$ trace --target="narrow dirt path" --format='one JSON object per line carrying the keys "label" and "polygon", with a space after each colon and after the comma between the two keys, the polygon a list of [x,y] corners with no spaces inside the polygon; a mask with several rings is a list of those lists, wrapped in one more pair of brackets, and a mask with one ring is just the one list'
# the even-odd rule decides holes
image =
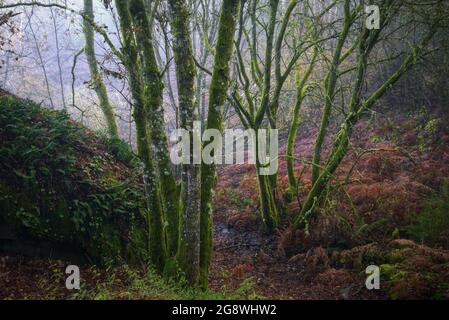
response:
{"label": "narrow dirt path", "polygon": [[364,287],[365,278],[356,275],[344,269],[334,269],[318,264],[313,272],[306,266],[306,259],[305,255],[295,257],[291,259],[277,256],[276,251],[276,236],[264,238],[258,231],[238,231],[219,220],[214,227],[215,249],[214,258],[211,270],[210,281],[211,288],[216,291],[227,290],[234,290],[240,287],[244,290],[253,291],[261,298],[281,299],[379,299],[379,294],[370,294]]}

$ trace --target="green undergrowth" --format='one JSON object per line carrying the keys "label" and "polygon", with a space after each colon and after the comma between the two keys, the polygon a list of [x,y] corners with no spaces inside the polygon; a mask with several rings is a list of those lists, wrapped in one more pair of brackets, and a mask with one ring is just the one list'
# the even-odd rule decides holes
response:
{"label": "green undergrowth", "polygon": [[[175,280],[162,277],[154,270],[137,271],[125,266],[119,271],[111,272],[107,278],[102,282],[98,283],[93,288],[81,287],[81,290],[68,298],[73,299],[103,300],[120,299],[134,299],[157,300],[223,300],[230,299],[234,300],[243,299],[259,299],[260,297],[254,293],[251,281],[243,281],[239,288],[235,290],[228,290],[224,289],[217,292],[209,289],[205,290],[188,286],[186,281],[180,280]],[[127,281],[123,282],[121,279],[121,276],[125,276]]]}
{"label": "green undergrowth", "polygon": [[248,299],[253,300],[264,299],[264,297],[257,294],[251,278],[244,279],[236,289],[230,289],[223,287],[218,290],[209,289],[205,290],[189,286],[183,277],[176,279],[164,277],[150,267],[125,265],[104,267],[90,266],[81,267],[81,273],[80,290],[70,291],[65,289],[63,281],[66,277],[61,266],[60,262],[53,260],[48,267],[48,271],[45,277],[40,277],[37,285],[39,294],[38,298],[32,294],[23,297],[27,299],[42,299],[51,300],[55,299],[84,300],[168,300],[231,300]]}
{"label": "green undergrowth", "polygon": [[425,203],[422,210],[414,215],[413,215],[411,224],[406,229],[406,231],[413,240],[432,246],[441,246],[449,249],[449,184],[447,181],[441,188],[440,192],[435,192]]}
{"label": "green undergrowth", "polygon": [[89,260],[102,263],[116,261],[141,262],[147,259],[147,226],[145,217],[143,189],[140,182],[138,165],[135,157],[128,145],[123,141],[109,139],[90,130],[71,120],[67,113],[45,109],[32,102],[9,96],[1,96],[0,104],[0,239],[41,241],[81,249]]}

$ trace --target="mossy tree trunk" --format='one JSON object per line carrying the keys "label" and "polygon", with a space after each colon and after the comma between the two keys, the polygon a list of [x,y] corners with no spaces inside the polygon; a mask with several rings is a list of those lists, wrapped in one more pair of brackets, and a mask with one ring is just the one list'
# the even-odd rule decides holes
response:
{"label": "mossy tree trunk", "polygon": [[294,172],[295,152],[295,147],[297,135],[300,124],[300,113],[302,105],[307,93],[308,87],[308,81],[315,65],[318,53],[318,48],[315,46],[313,50],[312,57],[303,75],[301,75],[299,65],[298,66],[296,72],[296,87],[297,93],[296,102],[293,110],[292,121],[288,132],[287,149],[287,169],[289,184],[289,199],[298,194],[298,182]]}
{"label": "mossy tree trunk", "polygon": [[[303,51],[302,47],[308,41],[307,37],[295,48],[295,52],[289,61],[285,61],[281,56],[288,25],[294,10],[300,1],[290,0],[280,19],[278,17],[280,0],[269,0],[269,16],[267,26],[262,28],[266,35],[266,42],[264,48],[264,61],[262,65],[259,60],[258,46],[256,41],[259,25],[257,14],[257,1],[252,0],[249,5],[251,28],[253,39],[247,42],[250,54],[249,71],[247,72],[243,54],[239,46],[244,33],[244,20],[242,12],[239,20],[241,25],[237,50],[237,57],[238,75],[241,80],[243,93],[246,100],[246,105],[236,91],[233,95],[234,105],[237,113],[244,125],[256,131],[262,128],[264,120],[268,118],[269,129],[275,129],[280,96],[284,85]],[[277,174],[262,176],[258,175],[261,209],[261,216],[267,231],[272,232],[278,227],[279,219],[276,197]],[[259,144],[256,142],[256,154],[259,154]],[[256,163],[256,169],[259,173],[260,164]],[[254,94],[255,87],[259,94]]]}
{"label": "mossy tree trunk", "polygon": [[[279,223],[279,215],[276,204],[276,200],[274,196],[272,176],[259,174],[262,166],[257,158],[256,163],[256,168],[257,180],[259,188],[259,198],[262,217],[262,221],[266,231],[271,232],[275,230]],[[256,135],[256,154],[258,155],[259,149],[259,145],[261,142],[257,134]],[[267,143],[264,140],[263,143]]]}
{"label": "mossy tree trunk", "polygon": [[143,83],[143,77],[141,73],[143,66],[141,65],[133,31],[132,17],[129,8],[130,1],[124,0],[116,0],[117,11],[120,19],[120,25],[122,36],[123,46],[122,51],[124,59],[124,64],[129,74],[129,86],[132,94],[134,107],[133,116],[136,127],[136,136],[138,153],[143,163],[145,172],[144,177],[146,192],[148,198],[149,220],[149,229],[150,255],[151,261],[160,272],[164,270],[167,259],[167,253],[166,240],[164,226],[164,215],[160,192],[159,181],[156,174],[154,165],[147,118],[148,118],[148,103],[149,99],[143,94],[148,92]]}
{"label": "mossy tree trunk", "polygon": [[[191,33],[189,6],[185,0],[168,0],[171,16],[171,26],[173,34],[173,48],[177,79],[181,128],[186,130],[192,134],[190,138],[190,156],[191,164],[183,164],[182,171],[182,210],[180,222],[179,243],[177,258],[180,268],[185,274],[189,282],[194,285],[198,283],[200,264],[200,218],[201,186],[200,165],[193,162],[195,152],[200,151],[193,148],[194,140],[199,132],[194,132],[194,127],[193,122],[198,120],[198,111],[195,107],[195,82],[196,70],[193,53],[193,47]],[[201,154],[195,155],[201,157]]]}
{"label": "mossy tree trunk", "polygon": [[[230,80],[230,68],[229,63],[231,59],[233,51],[234,37],[237,21],[237,15],[239,8],[240,0],[223,0],[219,22],[217,43],[215,49],[214,65],[209,92],[208,114],[207,121],[207,129],[217,129],[223,132],[223,107],[227,97],[227,92]],[[212,233],[212,200],[213,191],[216,185],[216,168],[214,164],[209,165],[203,163],[201,167],[201,211],[200,224],[201,230],[200,235],[201,239],[200,254],[200,283],[203,288],[207,288],[209,271],[212,255],[213,244]]]}
{"label": "mossy tree trunk", "polygon": [[[384,18],[380,29],[371,31],[366,29],[362,30],[358,39],[358,52],[356,72],[356,81],[352,88],[351,98],[349,104],[349,111],[334,139],[333,147],[324,166],[308,194],[300,213],[295,219],[293,223],[293,229],[304,228],[307,232],[309,223],[315,212],[315,208],[318,203],[334,173],[347,154],[350,140],[353,129],[366,110],[370,108],[416,63],[420,57],[423,50],[432,38],[436,25],[432,25],[428,33],[419,44],[412,48],[410,52],[406,55],[398,69],[394,72],[375,90],[371,94],[364,98],[362,89],[366,79],[366,71],[370,54],[375,45],[379,40],[379,36],[393,15],[389,14],[388,18]],[[398,10],[398,7],[393,7],[395,2],[391,0],[387,0],[383,2],[384,8],[380,12],[389,12],[387,9]]]}
{"label": "mossy tree trunk", "polygon": [[[179,265],[186,275],[190,283],[194,285],[200,282],[203,287],[207,286],[212,247],[212,224],[211,209],[213,188],[215,187],[215,167],[196,164],[183,166],[181,199],[169,166],[169,156],[164,128],[162,104],[162,80],[156,61],[151,31],[151,23],[147,15],[142,13],[147,12],[144,0],[116,0],[117,11],[120,19],[123,47],[119,54],[129,74],[129,85],[133,98],[137,138],[138,152],[145,166],[145,184],[147,189],[150,215],[150,248],[152,261],[160,271],[167,268],[175,251]],[[183,1],[170,0],[171,24],[174,40],[173,48],[177,75],[181,128],[191,131],[195,130],[193,122],[199,118],[195,105],[195,66],[190,28],[189,8]],[[215,128],[222,129],[222,108],[226,99],[229,82],[229,63],[231,59],[239,0],[224,0],[219,24],[213,75],[209,92],[209,106],[207,128]],[[179,218],[179,237],[173,221],[179,212],[175,210],[170,211],[170,204],[182,212]],[[176,192],[168,192],[171,185]],[[160,172],[160,178],[156,174],[156,168]],[[158,162],[156,167],[152,161]]]}
{"label": "mossy tree trunk", "polygon": [[179,228],[179,212],[180,208],[179,189],[175,179],[170,161],[165,127],[163,103],[163,80],[159,70],[153,45],[153,39],[151,23],[147,13],[147,9],[143,0],[131,0],[129,6],[135,28],[135,37],[137,46],[142,49],[141,57],[143,66],[144,92],[143,93],[147,112],[146,116],[149,128],[148,129],[149,140],[154,150],[153,156],[159,173],[161,194],[165,216],[168,254],[172,259],[175,256],[178,248]]}
{"label": "mossy tree trunk", "polygon": [[117,123],[112,105],[111,106],[106,87],[101,77],[98,67],[95,51],[94,28],[91,22],[94,21],[94,17],[92,0],[84,0],[84,14],[89,19],[83,19],[83,31],[85,39],[85,50],[84,50],[87,60],[91,76],[91,82],[99,100],[99,104],[105,118],[109,137],[119,138],[119,132]]}
{"label": "mossy tree trunk", "polygon": [[317,137],[315,142],[312,172],[312,185],[316,182],[320,173],[320,168],[321,154],[324,141],[329,123],[338,76],[338,68],[340,64],[342,51],[351,26],[355,18],[351,15],[350,6],[350,0],[345,0],[344,7],[344,25],[342,30],[339,34],[333,55],[329,71],[325,79],[324,99],[325,100],[321,122]]}
{"label": "mossy tree trunk", "polygon": [[[263,84],[262,95],[259,109],[255,116],[254,125],[255,130],[260,129],[264,116],[267,116],[271,129],[276,129],[276,116],[273,111],[278,106],[279,96],[275,93],[273,99],[270,98],[272,87],[272,72],[273,54],[276,60],[279,55],[272,51],[277,50],[278,43],[283,41],[279,38],[275,37],[276,25],[276,21],[280,0],[269,0],[270,13],[267,31],[267,37],[265,51],[265,62],[263,72],[261,79]],[[260,204],[262,220],[266,231],[273,232],[277,227],[279,223],[279,215],[276,203],[275,192],[277,178],[277,174],[268,176],[260,174],[261,165],[258,159],[256,161],[256,171],[258,182],[260,197]],[[256,152],[257,158],[259,158],[259,151],[261,142],[256,130]],[[280,93],[280,87],[276,86],[274,91]],[[255,4],[254,2],[252,10],[255,10]],[[257,65],[256,60],[251,64]],[[278,71],[275,76],[279,76]],[[281,33],[286,30],[281,30]]]}
{"label": "mossy tree trunk", "polygon": [[[270,101],[272,75],[273,51],[275,44],[276,19],[279,6],[279,0],[270,0],[270,16],[267,33],[267,38],[265,52],[265,61],[262,81],[263,85],[262,95],[259,109],[255,116],[254,125],[256,132],[261,127],[264,116],[267,115],[270,121],[270,127],[275,130],[276,124],[271,113],[271,105],[276,102]],[[257,172],[261,206],[261,214],[265,229],[269,232],[273,232],[277,228],[279,221],[279,217],[275,197],[275,187],[277,175],[268,176],[264,176],[259,173],[260,167],[259,160],[257,160],[256,168]],[[256,154],[259,155],[260,141],[256,137]]]}

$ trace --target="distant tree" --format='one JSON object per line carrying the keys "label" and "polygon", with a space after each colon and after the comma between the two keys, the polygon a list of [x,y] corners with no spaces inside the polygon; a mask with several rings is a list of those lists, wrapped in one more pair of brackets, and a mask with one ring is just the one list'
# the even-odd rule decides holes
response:
{"label": "distant tree", "polygon": [[86,56],[91,76],[91,84],[97,95],[100,107],[104,115],[106,122],[108,132],[111,137],[119,137],[118,127],[114,111],[109,99],[106,87],[99,72],[95,49],[94,28],[91,21],[94,21],[94,15],[93,11],[92,0],[84,0],[84,15],[89,19],[83,19],[83,29],[85,40],[84,52]]}
{"label": "distant tree", "polygon": [[[371,30],[364,27],[365,18],[362,5],[351,7],[351,0],[344,0],[344,19],[331,60],[327,74],[324,80],[324,104],[319,131],[315,143],[315,151],[312,163],[313,168],[312,187],[308,193],[299,214],[293,221],[293,229],[303,228],[307,231],[311,219],[316,212],[316,207],[320,204],[323,195],[336,170],[346,155],[348,150],[353,129],[356,124],[363,116],[399,79],[409,71],[411,67],[417,64],[426,52],[427,47],[435,34],[441,27],[441,23],[445,18],[443,1],[435,2],[436,10],[432,12],[432,18],[427,25],[422,25],[421,34],[407,49],[402,55],[399,66],[384,78],[386,79],[369,91],[364,90],[367,83],[368,67],[378,64],[372,60],[373,51],[382,40],[382,35],[388,32],[388,27],[397,17],[398,12],[404,8],[404,3],[391,0],[385,0],[376,2],[379,6],[381,14],[380,28]],[[321,154],[324,138],[327,132],[331,110],[336,103],[336,80],[349,72],[354,72],[354,77],[349,86],[349,99],[343,121],[339,124],[339,128],[333,139],[331,150],[323,164],[321,164]],[[341,71],[342,62],[349,58],[351,54],[355,55],[354,59],[355,65]],[[355,34],[350,38],[351,29]],[[344,47],[349,48],[343,53]],[[345,46],[346,41],[351,42]],[[302,90],[299,85],[298,90]]]}

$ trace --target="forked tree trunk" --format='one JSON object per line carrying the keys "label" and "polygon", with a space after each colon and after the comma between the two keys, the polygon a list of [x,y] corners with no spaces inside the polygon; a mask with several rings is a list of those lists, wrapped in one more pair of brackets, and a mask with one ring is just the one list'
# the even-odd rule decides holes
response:
{"label": "forked tree trunk", "polygon": [[334,144],[327,161],[307,197],[300,213],[293,222],[293,229],[304,228],[307,230],[309,223],[315,212],[315,207],[327,186],[334,173],[344,158],[347,153],[350,139],[354,127],[365,111],[369,109],[377,101],[417,62],[423,50],[432,38],[435,25],[432,28],[420,44],[413,48],[410,53],[406,56],[398,69],[388,77],[383,84],[368,97],[362,101],[362,88],[366,78],[366,71],[369,55],[371,51],[377,42],[381,30],[376,30],[374,34],[370,34],[370,31],[365,30],[360,39],[356,82],[352,90],[351,100],[349,104],[349,112],[345,120],[336,135],[334,140]]}

